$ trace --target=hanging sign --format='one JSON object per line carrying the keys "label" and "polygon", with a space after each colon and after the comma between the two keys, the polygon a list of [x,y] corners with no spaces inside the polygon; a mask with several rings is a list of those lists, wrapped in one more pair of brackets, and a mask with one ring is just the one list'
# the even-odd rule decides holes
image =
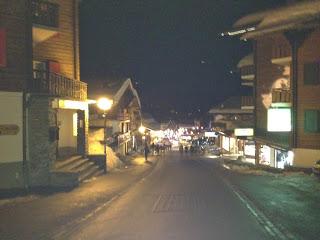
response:
{"label": "hanging sign", "polygon": [[8,124],[0,124],[0,136],[9,135],[17,135],[19,131],[19,127],[18,125]]}

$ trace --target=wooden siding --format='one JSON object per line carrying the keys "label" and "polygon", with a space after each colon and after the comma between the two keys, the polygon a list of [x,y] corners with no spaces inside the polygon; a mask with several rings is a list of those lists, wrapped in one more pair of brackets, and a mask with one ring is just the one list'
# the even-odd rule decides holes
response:
{"label": "wooden siding", "polygon": [[[272,52],[273,54],[274,45],[278,45],[285,46],[290,48],[290,45],[283,34],[274,34],[272,35],[264,36],[256,39],[256,84],[255,88],[256,92],[256,104],[255,108],[256,114],[256,129],[261,130],[257,132],[257,137],[263,138],[271,142],[274,139],[267,139],[269,135],[262,134],[259,136],[259,132],[267,132],[267,105],[269,108],[272,100],[271,92],[273,83],[282,75],[282,71],[280,70],[278,65],[272,64],[271,60],[273,57]],[[263,100],[264,97],[268,97],[268,100]]]}
{"label": "wooden siding", "polygon": [[0,91],[22,91],[26,86],[28,78],[31,77],[31,64],[30,60],[32,43],[30,42],[31,30],[30,26],[27,21],[27,1],[23,0],[0,0],[0,28],[5,28],[7,39],[7,46],[6,50],[7,58],[7,63],[6,67],[0,67]]}
{"label": "wooden siding", "polygon": [[320,133],[304,133],[304,110],[315,109],[320,110],[320,85],[304,85],[304,64],[308,62],[320,62],[320,49],[319,45],[320,41],[320,28],[318,28],[308,36],[299,50],[298,55],[298,113],[297,119],[298,127],[298,147],[303,148],[307,148],[320,149]]}
{"label": "wooden siding", "polygon": [[78,33],[79,35],[78,16],[78,1],[74,0],[57,0],[51,2],[59,4],[59,27],[57,35],[45,41],[34,46],[33,51],[33,56],[34,60],[38,60],[42,61],[49,60],[56,61],[60,63],[61,73],[67,77],[73,79],[80,80],[79,67],[79,40]]}

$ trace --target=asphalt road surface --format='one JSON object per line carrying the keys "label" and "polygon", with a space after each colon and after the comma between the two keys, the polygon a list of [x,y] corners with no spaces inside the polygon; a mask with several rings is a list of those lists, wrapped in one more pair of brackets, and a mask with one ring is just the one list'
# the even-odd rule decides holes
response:
{"label": "asphalt road surface", "polygon": [[256,220],[243,204],[222,180],[219,175],[209,171],[205,164],[199,162],[200,156],[181,155],[177,153],[170,153],[160,159],[152,173],[115,200],[108,206],[104,208],[88,220],[71,231],[68,239],[138,240],[200,240],[204,239],[213,240],[233,239],[256,240],[270,239]]}

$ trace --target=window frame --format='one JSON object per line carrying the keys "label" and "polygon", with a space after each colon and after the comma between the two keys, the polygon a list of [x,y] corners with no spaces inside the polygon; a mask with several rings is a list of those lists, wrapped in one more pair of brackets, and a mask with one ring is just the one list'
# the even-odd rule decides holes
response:
{"label": "window frame", "polygon": [[[305,109],[304,112],[304,132],[307,133],[320,133],[320,109]],[[315,112],[316,114],[316,116],[317,120],[316,118],[317,124],[316,122],[317,126],[317,130],[313,130],[307,129],[307,112]]]}

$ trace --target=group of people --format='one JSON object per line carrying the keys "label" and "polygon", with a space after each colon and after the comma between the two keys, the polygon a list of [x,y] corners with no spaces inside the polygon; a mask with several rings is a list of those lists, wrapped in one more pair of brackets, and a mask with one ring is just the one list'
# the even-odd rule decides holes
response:
{"label": "group of people", "polygon": [[145,160],[147,161],[147,159],[150,152],[153,155],[160,155],[161,153],[165,153],[167,151],[171,151],[172,149],[172,144],[153,143],[150,145],[150,149],[149,147],[147,143],[146,142],[144,149]]}
{"label": "group of people", "polygon": [[183,146],[181,143],[179,146],[179,150],[180,154],[191,152],[189,153],[204,153],[204,149],[201,147],[199,147],[191,145],[190,147],[186,146]]}

